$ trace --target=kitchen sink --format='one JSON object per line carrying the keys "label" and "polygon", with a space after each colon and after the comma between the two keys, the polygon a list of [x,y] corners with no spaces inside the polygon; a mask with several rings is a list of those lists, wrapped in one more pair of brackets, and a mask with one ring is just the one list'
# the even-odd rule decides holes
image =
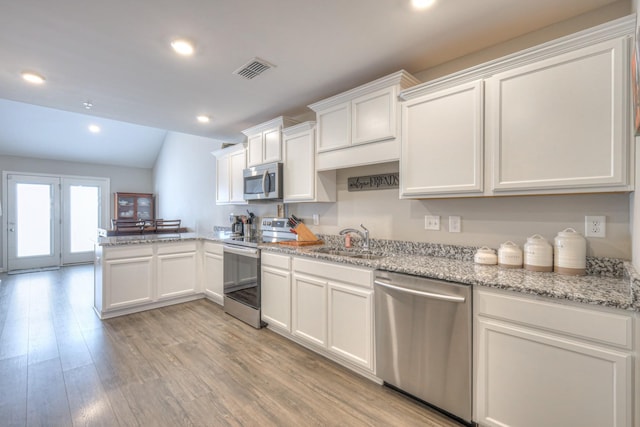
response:
{"label": "kitchen sink", "polygon": [[313,249],[312,252],[324,254],[342,256],[352,258],[364,259],[369,260],[375,260],[385,258],[385,256],[368,253],[357,252],[341,250],[332,248],[324,247],[323,248]]}
{"label": "kitchen sink", "polygon": [[323,247],[324,248],[313,249],[312,252],[313,252],[332,255],[347,256],[351,256],[356,255],[356,253],[348,251],[344,251],[336,249]]}
{"label": "kitchen sink", "polygon": [[353,258],[356,258],[370,260],[376,260],[381,259],[387,257],[383,255],[377,255],[368,253],[365,253],[361,254],[347,255]]}

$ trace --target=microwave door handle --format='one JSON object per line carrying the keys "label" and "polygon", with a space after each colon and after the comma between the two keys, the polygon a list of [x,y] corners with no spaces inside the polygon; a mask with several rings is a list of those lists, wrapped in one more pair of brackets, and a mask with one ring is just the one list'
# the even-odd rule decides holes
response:
{"label": "microwave door handle", "polygon": [[265,170],[263,174],[262,181],[262,186],[264,197],[268,197],[268,191],[267,180],[269,176],[268,171],[269,170]]}

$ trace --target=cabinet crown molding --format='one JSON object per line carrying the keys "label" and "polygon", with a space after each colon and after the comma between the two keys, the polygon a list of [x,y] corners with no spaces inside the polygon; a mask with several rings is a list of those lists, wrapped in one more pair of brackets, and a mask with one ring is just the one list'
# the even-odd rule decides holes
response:
{"label": "cabinet crown molding", "polygon": [[217,150],[211,152],[212,155],[216,157],[220,157],[226,155],[239,151],[243,150],[247,147],[245,143],[237,143],[237,144]]}
{"label": "cabinet crown molding", "polygon": [[438,78],[404,90],[399,95],[401,100],[406,101],[434,91],[444,89],[448,87],[479,79],[484,79],[498,73],[563,53],[569,52],[601,42],[621,37],[633,37],[636,26],[636,15],[630,15],[594,27],[510,54],[503,57]]}
{"label": "cabinet crown molding", "polygon": [[350,90],[312,104],[308,105],[310,109],[316,112],[351,100],[360,96],[385,88],[395,85],[399,85],[400,90],[408,88],[422,83],[418,79],[404,70],[401,70]]}
{"label": "cabinet crown molding", "polygon": [[280,116],[273,119],[244,130],[242,132],[244,135],[249,136],[258,134],[266,130],[272,129],[276,127],[285,128],[294,125],[298,123],[298,121],[292,119],[284,116]]}
{"label": "cabinet crown molding", "polygon": [[283,129],[282,132],[285,136],[313,129],[315,127],[316,123],[315,121],[308,121]]}

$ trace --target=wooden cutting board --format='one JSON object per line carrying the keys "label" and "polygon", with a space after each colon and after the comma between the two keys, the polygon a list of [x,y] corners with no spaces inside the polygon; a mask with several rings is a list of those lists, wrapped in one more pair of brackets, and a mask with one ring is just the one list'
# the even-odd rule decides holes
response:
{"label": "wooden cutting board", "polygon": [[319,245],[324,244],[324,241],[320,240],[315,240],[317,241],[288,241],[278,242],[279,245],[294,246],[302,246]]}

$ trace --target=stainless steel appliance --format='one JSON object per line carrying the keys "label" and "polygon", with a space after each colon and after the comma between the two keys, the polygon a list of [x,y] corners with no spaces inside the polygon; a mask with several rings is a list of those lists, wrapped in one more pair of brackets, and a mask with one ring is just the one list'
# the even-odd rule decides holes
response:
{"label": "stainless steel appliance", "polygon": [[243,224],[240,216],[234,215],[233,213],[229,215],[229,220],[231,224],[231,231],[233,236],[242,236],[243,234]]}
{"label": "stainless steel appliance", "polygon": [[274,201],[283,199],[283,180],[282,175],[283,167],[283,163],[271,163],[244,169],[243,173],[244,187],[244,200],[251,201]]}
{"label": "stainless steel appliance", "polygon": [[296,239],[296,235],[292,233],[287,225],[287,219],[279,218],[265,218],[260,222],[261,236],[235,236],[225,240],[223,248],[224,282],[224,294],[223,303],[225,312],[256,328],[262,328],[260,311],[261,291],[260,287],[261,279],[261,269],[259,244],[269,242],[275,243],[281,241]]}
{"label": "stainless steel appliance", "polygon": [[377,270],[374,282],[376,315],[375,319],[377,375],[388,385],[429,404],[468,424],[472,423],[472,286]]}

